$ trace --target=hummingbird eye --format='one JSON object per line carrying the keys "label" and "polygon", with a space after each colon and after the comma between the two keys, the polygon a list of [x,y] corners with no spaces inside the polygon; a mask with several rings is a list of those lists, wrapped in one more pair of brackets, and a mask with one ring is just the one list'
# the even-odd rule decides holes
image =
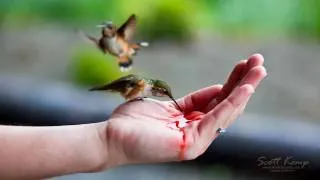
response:
{"label": "hummingbird eye", "polygon": [[110,31],[111,30],[113,29],[112,25],[107,25],[107,27]]}
{"label": "hummingbird eye", "polygon": [[105,24],[108,29],[112,29],[113,25],[111,21],[106,22]]}
{"label": "hummingbird eye", "polygon": [[165,94],[168,94],[170,92],[166,89],[164,89],[161,91]]}

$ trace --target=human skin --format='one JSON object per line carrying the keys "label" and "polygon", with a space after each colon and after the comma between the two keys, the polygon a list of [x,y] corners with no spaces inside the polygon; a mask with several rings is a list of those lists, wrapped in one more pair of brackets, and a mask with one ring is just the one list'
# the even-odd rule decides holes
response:
{"label": "human skin", "polygon": [[[142,101],[135,101],[122,104],[115,110],[109,120],[99,123],[80,125],[48,127],[34,127],[0,126],[0,179],[34,179],[45,178],[67,174],[85,172],[95,172],[126,164],[168,162],[194,159],[203,153],[218,135],[217,128],[228,128],[243,111],[254,91],[261,81],[267,74],[263,64],[263,56],[255,54],[237,64],[224,85],[215,85],[198,90],[177,100],[184,113],[180,112],[172,101],[159,101],[151,99],[146,99]],[[173,124],[183,116],[193,121],[183,128],[183,132],[178,128],[171,128],[167,125]]]}

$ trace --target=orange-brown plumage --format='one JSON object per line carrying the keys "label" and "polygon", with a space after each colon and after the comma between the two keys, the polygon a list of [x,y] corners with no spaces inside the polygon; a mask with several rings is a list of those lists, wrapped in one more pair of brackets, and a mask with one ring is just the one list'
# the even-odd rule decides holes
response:
{"label": "orange-brown plumage", "polygon": [[155,79],[151,79],[132,74],[131,74],[119,78],[105,85],[94,87],[89,90],[92,91],[100,91],[119,92],[126,100],[127,101],[133,100],[138,98],[139,99],[143,98],[147,96],[155,96],[160,97],[167,96],[172,99],[179,109],[181,110],[181,109],[178,104],[173,97],[171,90],[168,84],[165,82],[161,80]]}
{"label": "orange-brown plumage", "polygon": [[136,28],[137,20],[136,16],[133,13],[127,20],[120,28],[117,28],[112,22],[108,22],[97,26],[102,28],[102,36],[99,40],[83,33],[81,34],[85,35],[85,38],[97,45],[98,48],[105,54],[109,53],[112,55],[117,57],[118,59],[117,61],[122,71],[125,71],[131,68],[132,64],[132,57],[140,50],[142,46],[148,46],[148,42],[135,43],[131,43],[132,38],[134,34]]}

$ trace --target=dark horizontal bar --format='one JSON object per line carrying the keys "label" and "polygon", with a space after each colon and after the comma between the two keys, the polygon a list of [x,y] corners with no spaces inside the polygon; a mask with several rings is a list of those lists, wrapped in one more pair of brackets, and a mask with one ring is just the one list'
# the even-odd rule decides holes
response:
{"label": "dark horizontal bar", "polygon": [[[214,141],[207,152],[194,161],[185,164],[209,165],[213,163],[221,163],[233,167],[234,169],[244,171],[248,173],[259,173],[265,174],[265,177],[281,175],[303,174],[303,175],[315,173],[320,170],[320,128],[319,124],[301,119],[293,118],[282,118],[271,116],[254,115],[247,113],[240,118],[223,134]],[[6,124],[40,126],[48,126],[77,124],[99,122],[107,119],[114,109],[120,102],[104,94],[98,93],[89,93],[86,88],[81,88],[66,84],[57,82],[36,81],[32,79],[3,76],[0,76],[0,124]],[[309,163],[305,168],[297,169],[292,173],[271,173],[267,166],[259,166],[259,157],[269,161],[275,158],[279,158],[283,161],[287,158],[296,161],[308,161]]]}

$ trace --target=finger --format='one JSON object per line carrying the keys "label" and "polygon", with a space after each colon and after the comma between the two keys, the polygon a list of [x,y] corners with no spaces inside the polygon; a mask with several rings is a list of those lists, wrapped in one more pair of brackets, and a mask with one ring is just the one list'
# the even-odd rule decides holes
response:
{"label": "finger", "polygon": [[198,111],[202,111],[205,106],[213,99],[219,94],[222,88],[222,85],[212,85],[214,86],[207,87],[194,92],[184,97],[177,100],[177,102],[185,112]]}
{"label": "finger", "polygon": [[[261,66],[259,66],[250,70],[246,76],[240,84],[239,86],[242,86],[246,84],[249,84],[255,89],[266,76],[267,74],[265,68]],[[242,113],[247,102],[243,102],[243,103],[240,107],[238,111],[240,112],[235,113],[233,114],[237,114],[234,116],[237,116]],[[233,121],[235,119],[233,118],[229,118]],[[226,123],[229,124],[231,123]]]}
{"label": "finger", "polygon": [[[263,70],[261,70],[265,72],[261,72],[257,73],[261,75],[256,76],[259,77],[254,81],[253,86],[255,89],[267,75],[266,71],[263,67]],[[241,106],[240,110],[240,114],[242,114],[246,106],[247,102],[246,102]]]}
{"label": "finger", "polygon": [[247,67],[247,69],[248,67],[247,72],[251,70],[253,68],[257,66],[262,66],[264,62],[264,57],[260,54],[255,54],[253,55],[248,58]]}
{"label": "finger", "polygon": [[250,84],[255,88],[256,88],[263,78],[266,77],[267,73],[265,68],[262,66],[257,66],[253,68],[252,68],[242,80],[239,85],[240,86],[244,85],[245,84]]}
{"label": "finger", "polygon": [[220,102],[228,96],[231,92],[246,75],[251,69],[257,66],[262,66],[264,61],[264,59],[262,55],[260,54],[254,54],[247,59],[249,60],[243,60],[238,63],[232,72],[222,90],[221,93],[217,99],[216,103],[218,103]]}
{"label": "finger", "polygon": [[249,100],[250,100],[251,96],[249,99],[248,98],[246,102],[245,100],[241,106],[240,104],[240,107],[237,113],[239,115],[243,114],[244,111],[247,105]]}
{"label": "finger", "polygon": [[255,54],[251,56],[250,56],[247,61],[245,60],[240,61],[235,67],[231,74],[230,75],[226,83],[223,87],[219,96],[211,102],[207,106],[204,111],[206,113],[216,106],[219,103],[227,97],[232,91],[242,80],[252,68],[263,65],[264,61],[263,55],[259,54]]}
{"label": "finger", "polygon": [[[197,137],[197,146],[202,148],[194,150],[196,153],[201,154],[206,150],[211,143],[219,134],[217,132],[218,128],[228,127],[226,126],[219,125],[228,121],[229,121],[231,115],[237,112],[237,106],[243,102],[248,101],[245,99],[249,99],[253,91],[253,86],[247,85],[238,89],[231,94],[228,98],[221,103],[213,110],[205,116],[202,120],[192,124],[190,124],[195,126],[189,126],[193,132],[197,132],[197,135],[194,137]],[[187,127],[185,132],[189,132]]]}
{"label": "finger", "polygon": [[[261,66],[259,66],[252,69],[251,70],[244,79],[245,82],[241,82],[240,86],[243,85],[242,83],[247,84],[249,84],[255,89],[266,76],[267,74],[265,68]],[[235,119],[238,115],[242,114],[247,103],[248,103],[249,99],[246,100],[248,101],[243,102],[239,109],[235,112],[233,116],[236,116],[234,117],[229,118],[229,119],[230,122],[227,122],[227,124],[231,124]]]}
{"label": "finger", "polygon": [[[243,82],[241,82],[240,88],[242,88],[248,85],[252,87],[253,89],[254,90],[266,76],[267,74],[265,68],[261,66],[259,66],[250,70],[246,77],[243,80]],[[222,127],[219,128],[225,128],[232,123],[237,116],[242,113],[243,110],[249,100],[249,98],[248,98],[244,100],[243,100],[241,105],[239,106],[238,104],[234,103],[230,103],[232,104],[236,104],[236,106],[239,108],[233,111],[230,110],[229,112],[225,111],[226,114],[231,113],[228,115],[233,116],[227,121],[225,121],[225,124],[220,124]],[[215,109],[219,109],[221,104],[225,103],[225,101],[229,102],[228,101],[232,102],[232,97],[238,90],[239,92],[239,87],[235,89],[230,96],[214,109],[213,111],[215,111]],[[219,114],[219,110],[216,110],[217,114]],[[220,115],[219,117],[216,119],[219,119]],[[231,98],[231,101],[230,100],[229,98]],[[238,112],[238,113],[236,112],[237,110]],[[209,111],[208,115],[210,113]]]}
{"label": "finger", "polygon": [[214,137],[218,128],[227,128],[226,123],[229,119],[231,115],[239,109],[243,103],[243,102],[247,102],[250,97],[254,91],[254,90],[253,86],[249,84],[246,84],[242,86],[237,88],[224,100],[206,115],[202,121],[201,120],[198,127],[199,135],[202,137]]}
{"label": "finger", "polygon": [[203,112],[206,113],[210,111],[213,108],[226,97],[229,95],[232,90],[238,83],[242,78],[243,74],[245,74],[245,72],[247,64],[247,60],[241,60],[234,68],[230,74],[228,79],[224,86],[223,87],[220,93],[217,97],[208,103],[208,105],[204,108]]}
{"label": "finger", "polygon": [[247,65],[247,60],[241,60],[234,68],[229,77],[227,81],[223,87],[221,92],[219,96],[217,99],[218,101],[223,100],[226,96],[230,95],[229,94],[232,90],[242,78],[243,74],[245,74],[245,72]]}

